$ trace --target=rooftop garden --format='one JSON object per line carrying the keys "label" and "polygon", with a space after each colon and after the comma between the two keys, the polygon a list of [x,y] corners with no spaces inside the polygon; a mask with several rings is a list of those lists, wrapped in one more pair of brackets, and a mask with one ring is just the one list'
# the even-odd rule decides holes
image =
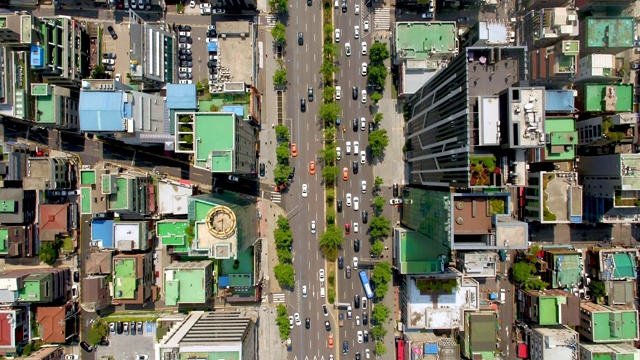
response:
{"label": "rooftop garden", "polygon": [[457,288],[458,284],[456,279],[415,279],[416,286],[420,291],[422,295],[439,295],[450,294]]}
{"label": "rooftop garden", "polygon": [[493,156],[475,156],[470,158],[470,186],[489,186],[497,184],[499,175],[501,174],[500,168],[496,166],[496,158]]}
{"label": "rooftop garden", "polygon": [[194,119],[194,115],[180,115],[178,119],[178,130],[177,134],[178,142],[178,150],[186,152],[192,152],[193,150]]}
{"label": "rooftop garden", "polygon": [[491,215],[502,214],[506,214],[505,204],[505,200],[502,198],[490,198],[488,204],[488,208],[489,206],[488,213]]}
{"label": "rooftop garden", "polygon": [[610,142],[614,143],[618,143],[626,138],[628,139],[633,138],[634,133],[633,128],[626,124],[620,125],[614,125],[609,116],[603,116],[602,124],[601,125],[603,134]]}
{"label": "rooftop garden", "polygon": [[640,199],[636,195],[636,191],[628,192],[624,192],[620,190],[616,190],[614,199],[615,203],[615,206],[626,207],[640,207]]}
{"label": "rooftop garden", "polygon": [[546,191],[548,185],[551,181],[555,179],[555,174],[545,174],[543,178],[544,203],[543,210],[543,220],[546,221],[554,221],[557,219],[556,215],[549,210],[546,204],[548,200],[549,195]]}

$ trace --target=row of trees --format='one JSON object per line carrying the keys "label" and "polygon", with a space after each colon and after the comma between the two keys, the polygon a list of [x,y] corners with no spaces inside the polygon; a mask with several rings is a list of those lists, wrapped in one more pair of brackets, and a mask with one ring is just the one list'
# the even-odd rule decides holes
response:
{"label": "row of trees", "polygon": [[277,219],[277,227],[274,232],[274,236],[279,264],[274,267],[274,274],[281,287],[293,288],[295,281],[295,271],[292,262],[291,246],[292,244],[292,233],[288,219],[281,215]]}
{"label": "row of trees", "polygon": [[274,170],[274,181],[278,184],[282,184],[288,181],[288,179],[292,172],[291,168],[289,164],[290,148],[289,140],[290,138],[289,129],[283,125],[277,125],[275,129],[278,143],[278,147],[276,148],[277,164]]}
{"label": "row of trees", "polygon": [[[276,89],[281,89],[285,87],[287,83],[287,73],[283,59],[279,56],[277,60],[278,68],[274,73],[272,80],[273,84]],[[285,25],[280,22],[277,22],[271,31],[271,35],[272,35],[277,46],[286,46],[286,29]],[[282,0],[285,4],[286,9],[286,0]]]}
{"label": "row of trees", "polygon": [[277,315],[276,322],[279,328],[279,332],[281,340],[286,340],[289,336],[290,332],[290,328],[286,305],[279,304],[277,308]]}

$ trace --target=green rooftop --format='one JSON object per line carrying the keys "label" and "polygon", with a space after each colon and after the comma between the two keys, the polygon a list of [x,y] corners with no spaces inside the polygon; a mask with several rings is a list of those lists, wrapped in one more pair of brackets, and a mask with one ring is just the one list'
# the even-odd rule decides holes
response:
{"label": "green rooftop", "polygon": [[[398,250],[400,255],[398,261],[398,269],[401,274],[422,274],[437,273],[441,271],[444,265],[448,263],[450,249],[438,241],[432,240],[425,236],[415,231],[400,231]],[[437,257],[444,254],[446,258],[442,260]]]}
{"label": "green rooftop", "polygon": [[0,200],[0,213],[13,213],[17,211],[18,206],[18,202],[13,200]]}
{"label": "green rooftop", "polygon": [[125,210],[129,209],[129,196],[130,196],[129,192],[130,188],[129,179],[123,178],[118,178],[116,181],[117,186],[117,190],[116,194],[111,194],[110,196],[111,204],[110,208],[114,210]]}
{"label": "green rooftop", "polygon": [[413,188],[407,188],[401,196],[404,198],[402,221],[403,225],[420,233],[425,236],[433,242],[439,242],[445,247],[450,249],[451,245],[451,228],[453,227],[451,223],[452,212],[451,205],[451,194],[443,191],[437,191]]}
{"label": "green rooftop", "polygon": [[9,231],[8,229],[0,229],[0,254],[6,254],[8,253],[9,239],[8,235]]}
{"label": "green rooftop", "polygon": [[179,354],[179,359],[182,360],[194,359],[213,360],[217,360],[221,359],[228,360],[241,360],[239,351],[222,351],[200,352],[193,352],[181,351]]}
{"label": "green rooftop", "polygon": [[581,282],[583,269],[582,261],[582,257],[580,253],[554,253],[550,252],[550,262],[549,267],[557,270],[551,272],[551,282],[552,288],[561,288],[565,286],[570,286],[570,284],[577,284]]}
{"label": "green rooftop", "polygon": [[91,208],[91,189],[87,187],[84,187],[80,189],[81,193],[81,213],[84,214],[90,214],[92,213]]}
{"label": "green rooftop", "polygon": [[418,60],[429,60],[432,56],[452,53],[457,50],[457,43],[456,24],[453,22],[400,22],[396,24],[396,37],[395,39],[397,52],[402,53],[401,57]]}
{"label": "green rooftop", "polygon": [[635,257],[633,253],[616,253],[612,255],[615,265],[613,268],[613,279],[627,278],[636,278],[636,262]]}
{"label": "green rooftop", "polygon": [[24,281],[24,286],[19,291],[19,296],[23,301],[44,302],[53,301],[53,291],[46,291],[53,279],[52,273],[37,273],[28,275]]}
{"label": "green rooftop", "polygon": [[[590,112],[601,112],[605,111],[610,112],[631,112],[633,109],[633,84],[586,84],[584,90],[584,103],[585,111]],[[611,87],[615,88],[615,94],[617,98],[615,102],[615,108],[610,110],[606,109],[606,104],[607,96],[606,91],[607,87]]]}
{"label": "green rooftop", "polygon": [[593,16],[585,19],[587,32],[586,41],[586,48],[629,48],[633,47],[634,31],[634,21],[633,17],[597,17]]}
{"label": "green rooftop", "polygon": [[566,297],[560,296],[546,296],[540,295],[538,299],[539,312],[539,325],[556,325],[560,324],[559,312],[558,311],[559,307],[567,302]]}
{"label": "green rooftop", "polygon": [[81,169],[80,174],[81,185],[95,185],[96,183],[96,171],[94,170],[82,170]]}
{"label": "green rooftop", "polygon": [[578,141],[578,134],[575,125],[575,120],[572,118],[545,118],[545,132],[550,135],[550,136],[545,147],[545,160],[550,161],[567,161],[575,159],[575,152]]}
{"label": "green rooftop", "polygon": [[237,117],[232,113],[195,113],[195,129],[193,138],[195,150],[194,159],[194,166],[202,169],[206,169],[212,172],[227,173],[233,172],[234,156],[236,136],[235,122]]}
{"label": "green rooftop", "polygon": [[114,268],[113,281],[114,293],[113,295],[114,299],[134,299],[137,287],[136,268],[136,258],[116,258],[114,261]]}
{"label": "green rooftop", "polygon": [[593,342],[615,342],[632,341],[638,339],[638,315],[636,310],[623,310],[615,311],[608,312],[598,312],[592,314],[593,332],[592,331]]}
{"label": "green rooftop", "polygon": [[211,281],[210,275],[213,269],[211,261],[206,261],[206,265],[197,263],[181,263],[180,266],[170,266],[165,269],[164,284],[166,305],[171,306],[175,306],[180,303],[187,304],[204,304],[212,293],[210,288],[208,292],[205,286],[206,281]]}
{"label": "green rooftop", "polygon": [[[64,98],[50,93],[47,95],[35,96],[35,103],[37,112],[36,115],[36,122],[46,124],[59,124],[63,117],[62,111],[64,108]],[[49,86],[45,84],[36,84],[39,85]],[[33,86],[32,90],[37,86]]]}
{"label": "green rooftop", "polygon": [[162,246],[180,246],[185,244],[186,240],[185,229],[189,226],[189,222],[186,220],[164,220],[166,221],[156,222],[156,233],[161,242]]}

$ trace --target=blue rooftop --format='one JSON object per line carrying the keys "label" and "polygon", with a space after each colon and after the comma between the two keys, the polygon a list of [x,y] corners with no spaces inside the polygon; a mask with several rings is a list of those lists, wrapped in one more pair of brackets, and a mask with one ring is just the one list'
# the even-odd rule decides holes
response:
{"label": "blue rooftop", "polygon": [[102,241],[102,248],[114,248],[113,233],[113,228],[114,220],[101,220],[93,219],[91,227],[91,241]]}
{"label": "blue rooftop", "polygon": [[40,68],[44,66],[44,60],[43,51],[42,47],[35,45],[31,45],[31,64],[30,62],[31,67],[35,67]]}
{"label": "blue rooftop", "polygon": [[175,110],[197,110],[197,93],[195,84],[168,84],[166,88],[166,105],[168,109]]}
{"label": "blue rooftop", "polygon": [[217,41],[212,41],[214,42],[209,42],[207,45],[208,52],[217,52],[218,50],[218,45]]}
{"label": "blue rooftop", "polygon": [[80,93],[79,114],[81,131],[96,132],[116,132],[125,130],[125,123],[123,119],[132,117],[131,103],[125,102],[126,97],[126,93],[115,91],[83,91]]}
{"label": "blue rooftop", "polygon": [[573,90],[546,90],[546,105],[545,112],[562,113],[572,113],[575,109],[575,105],[574,101]]}
{"label": "blue rooftop", "polygon": [[223,106],[222,108],[222,112],[231,112],[235,113],[238,117],[243,118],[244,118],[244,109],[242,106],[236,105],[230,105],[226,106]]}

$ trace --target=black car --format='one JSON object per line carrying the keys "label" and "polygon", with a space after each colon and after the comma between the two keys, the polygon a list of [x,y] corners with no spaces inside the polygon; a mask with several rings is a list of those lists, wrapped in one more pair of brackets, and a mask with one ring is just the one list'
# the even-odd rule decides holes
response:
{"label": "black car", "polygon": [[344,260],[342,256],[338,257],[338,265],[339,269],[343,269],[344,265]]}
{"label": "black car", "polygon": [[369,122],[369,132],[370,132],[374,131],[374,122]]}
{"label": "black car", "polygon": [[398,185],[399,184],[395,183],[393,185],[393,197],[396,198],[399,196]]}
{"label": "black car", "polygon": [[369,335],[368,331],[365,330],[364,335],[363,333],[364,343],[368,343],[369,341]]}
{"label": "black car", "polygon": [[192,61],[181,61],[180,64],[181,67],[192,67],[193,65]]}
{"label": "black car", "polygon": [[214,30],[209,30],[208,29],[207,36],[211,38],[215,38],[217,35],[216,31]]}
{"label": "black car", "polygon": [[354,117],[352,127],[354,132],[357,132],[358,130],[358,120],[359,119],[355,118]]}
{"label": "black car", "polygon": [[331,330],[330,322],[329,321],[325,321],[325,328],[327,332],[330,332]]}
{"label": "black car", "polygon": [[188,49],[180,49],[179,52],[180,55],[192,55],[192,50]]}
{"label": "black car", "polygon": [[303,37],[303,33],[302,32],[298,32],[298,43],[301,47],[303,45],[304,41]]}
{"label": "black car", "polygon": [[73,278],[74,282],[78,283],[80,280],[80,278],[79,271],[74,271],[73,276]]}
{"label": "black car", "polygon": [[360,307],[360,297],[357,293],[354,297],[354,307],[355,309],[359,309]]}
{"label": "black car", "polygon": [[348,354],[348,341],[344,341],[343,344],[343,354],[346,355]]}
{"label": "black car", "polygon": [[179,39],[179,43],[183,43],[192,44],[193,42],[192,38],[190,37],[180,37]]}
{"label": "black car", "polygon": [[264,163],[260,163],[259,172],[260,176],[263,177],[265,176],[266,168]]}
{"label": "black car", "polygon": [[308,89],[308,100],[309,102],[313,102],[314,97],[313,93],[313,89],[314,88],[310,87]]}
{"label": "black car", "polygon": [[116,325],[116,330],[117,334],[122,334],[123,332],[123,323],[121,322],[117,322]]}
{"label": "black car", "polygon": [[187,25],[179,25],[178,27],[179,31],[190,31],[192,30],[191,26]]}
{"label": "black car", "polygon": [[305,320],[305,327],[306,329],[310,329],[310,319],[308,316]]}
{"label": "black car", "polygon": [[103,56],[104,59],[116,59],[117,55],[114,53],[104,53]]}
{"label": "black car", "polygon": [[307,4],[308,6],[312,6],[312,0],[307,0]]}
{"label": "black car", "polygon": [[117,40],[118,38],[118,37],[113,27],[109,25],[107,29],[111,36],[113,40]]}
{"label": "black car", "polygon": [[105,71],[115,71],[115,66],[113,65],[105,65],[104,67]]}
{"label": "black car", "polygon": [[342,12],[345,13],[347,12],[347,7],[346,3],[343,3],[342,6]]}
{"label": "black car", "polygon": [[82,349],[88,352],[92,352],[93,350],[93,349],[86,341],[82,341],[81,343],[80,341],[80,345]]}
{"label": "black car", "polygon": [[353,100],[358,100],[359,90],[360,89],[356,86],[353,86],[352,89],[352,96]]}
{"label": "black car", "polygon": [[361,360],[361,354],[358,352],[357,351],[355,358],[355,360]]}
{"label": "black car", "polygon": [[300,101],[300,108],[301,112],[306,112],[306,102],[304,98],[301,98]]}
{"label": "black car", "polygon": [[212,61],[208,61],[207,63],[207,67],[210,68],[215,68],[216,66],[216,62]]}
{"label": "black car", "polygon": [[136,335],[136,326],[135,322],[131,322],[130,325],[130,334],[132,335]]}
{"label": "black car", "polygon": [[356,174],[358,173],[358,170],[359,166],[357,161],[353,161],[353,173]]}
{"label": "black car", "polygon": [[193,59],[191,55],[180,55],[179,58],[179,60],[186,61],[192,61]]}
{"label": "black car", "polygon": [[359,239],[355,239],[354,242],[354,252],[359,252],[360,248],[360,241]]}
{"label": "black car", "polygon": [[363,326],[367,326],[368,324],[368,316],[366,312],[364,312],[362,318],[362,322]]}
{"label": "black car", "polygon": [[294,182],[293,181],[295,174],[295,167],[291,167],[291,172],[288,178],[289,183],[290,182]]}
{"label": "black car", "polygon": [[363,212],[362,210],[362,221],[364,224],[368,223],[368,213],[365,209]]}
{"label": "black car", "polygon": [[342,200],[338,200],[337,203],[337,210],[339,213],[342,212]]}
{"label": "black car", "polygon": [[346,271],[346,278],[349,279],[351,278],[351,270],[350,266],[347,266]]}

